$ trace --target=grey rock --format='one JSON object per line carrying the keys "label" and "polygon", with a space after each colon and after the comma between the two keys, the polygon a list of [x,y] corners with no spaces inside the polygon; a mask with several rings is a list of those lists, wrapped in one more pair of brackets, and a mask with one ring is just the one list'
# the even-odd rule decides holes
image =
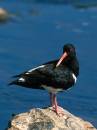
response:
{"label": "grey rock", "polygon": [[28,112],[16,115],[13,119],[12,119],[10,128],[7,129],[10,130],[96,130],[92,124],[88,122],[81,119],[82,118],[77,117],[65,110],[64,109],[62,110],[64,114],[63,116],[59,116],[53,111],[52,110],[51,106],[50,108],[43,109],[37,108],[33,109]]}

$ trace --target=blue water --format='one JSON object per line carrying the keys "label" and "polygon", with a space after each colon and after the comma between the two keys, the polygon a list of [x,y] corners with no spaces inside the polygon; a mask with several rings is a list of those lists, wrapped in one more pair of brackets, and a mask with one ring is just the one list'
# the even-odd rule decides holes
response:
{"label": "blue water", "polygon": [[80,75],[76,84],[75,87],[68,91],[60,94],[58,94],[58,100],[60,105],[64,108],[68,110],[72,113],[84,119],[90,121],[97,128],[97,53],[96,55],[97,49],[97,0],[92,1],[86,0],[80,0],[79,2],[67,0],[60,1],[56,0],[49,1],[45,0],[32,0],[34,1],[28,0],[6,0],[4,1],[0,0],[0,7],[5,8],[10,13],[10,17],[8,21],[4,23],[0,23],[0,130],[4,130],[7,127],[8,121],[13,113],[15,114],[27,111],[34,107],[43,107],[49,105],[49,96],[47,92],[41,90],[39,91],[15,86],[11,87],[7,85],[11,78],[11,76],[41,64],[43,62],[55,59],[60,56],[62,52],[62,48],[65,43],[69,42],[73,43],[76,47],[78,56],[80,63]]}

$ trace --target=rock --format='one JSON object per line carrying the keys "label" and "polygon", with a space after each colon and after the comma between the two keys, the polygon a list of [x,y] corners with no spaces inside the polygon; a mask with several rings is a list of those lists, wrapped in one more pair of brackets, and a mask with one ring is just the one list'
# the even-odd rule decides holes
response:
{"label": "rock", "polygon": [[1,8],[0,9],[0,22],[4,22],[8,20],[9,15],[7,11],[5,9]]}
{"label": "rock", "polygon": [[67,111],[63,109],[64,113],[64,116],[60,116],[56,115],[57,114],[53,111],[52,110],[51,106],[50,108],[43,109],[37,108],[33,109],[28,112],[20,114],[15,116],[10,123],[10,128],[6,129],[9,130],[96,130],[96,128],[94,128],[92,124],[88,122],[83,120],[80,118],[73,115]]}

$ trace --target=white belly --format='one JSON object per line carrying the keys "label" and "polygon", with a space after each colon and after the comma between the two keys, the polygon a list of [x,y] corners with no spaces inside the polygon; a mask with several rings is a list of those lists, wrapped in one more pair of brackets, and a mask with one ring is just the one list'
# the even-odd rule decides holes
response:
{"label": "white belly", "polygon": [[46,85],[42,85],[43,88],[49,92],[56,94],[58,92],[60,92],[64,90],[59,88],[47,87]]}

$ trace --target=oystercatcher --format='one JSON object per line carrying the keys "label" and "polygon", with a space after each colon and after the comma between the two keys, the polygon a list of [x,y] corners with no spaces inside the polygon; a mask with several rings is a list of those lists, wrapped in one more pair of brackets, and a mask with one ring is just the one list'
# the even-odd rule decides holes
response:
{"label": "oystercatcher", "polygon": [[18,75],[14,76],[15,80],[10,83],[10,85],[14,84],[29,88],[36,89],[46,89],[50,94],[51,104],[54,111],[58,114],[60,113],[59,110],[60,107],[57,104],[56,96],[57,92],[60,92],[68,89],[74,85],[76,83],[77,77],[79,74],[79,65],[76,54],[75,48],[73,44],[65,44],[63,48],[63,54],[61,58],[56,60],[45,63],[35,68],[29,70]]}

